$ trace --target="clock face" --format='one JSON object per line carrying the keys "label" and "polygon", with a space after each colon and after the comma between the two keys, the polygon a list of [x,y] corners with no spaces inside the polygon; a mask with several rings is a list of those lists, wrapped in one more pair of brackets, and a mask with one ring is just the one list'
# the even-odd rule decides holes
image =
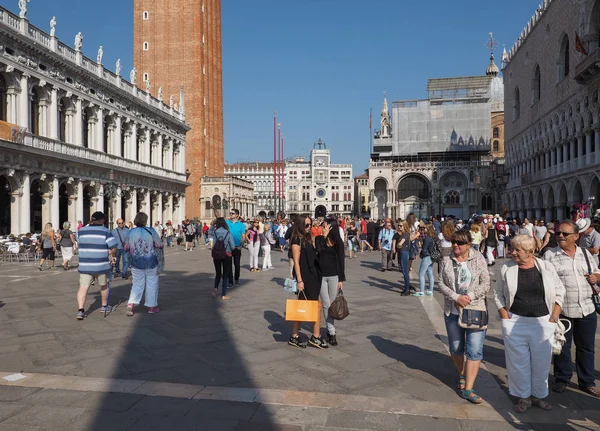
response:
{"label": "clock face", "polygon": [[324,189],[320,188],[316,191],[316,193],[317,197],[321,198],[325,197],[326,192],[325,191]]}
{"label": "clock face", "polygon": [[315,165],[318,166],[325,166],[327,163],[327,158],[324,156],[317,156],[315,159]]}

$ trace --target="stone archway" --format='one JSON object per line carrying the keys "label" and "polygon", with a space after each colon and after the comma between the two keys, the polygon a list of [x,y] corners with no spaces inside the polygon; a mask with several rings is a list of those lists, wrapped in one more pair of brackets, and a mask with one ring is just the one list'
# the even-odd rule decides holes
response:
{"label": "stone archway", "polygon": [[535,217],[539,219],[545,217],[545,215],[543,212],[544,205],[544,201],[542,191],[540,187],[537,191],[535,198]]}
{"label": "stone archway", "polygon": [[30,232],[42,232],[42,216],[43,194],[43,190],[41,184],[39,180],[35,180],[31,182],[30,189]]}
{"label": "stone archway", "polygon": [[548,221],[555,220],[557,217],[557,211],[555,207],[555,201],[554,190],[552,186],[550,186],[547,193],[546,205],[546,213],[545,217],[547,222]]}
{"label": "stone archway", "polygon": [[327,210],[325,206],[323,205],[318,205],[315,209],[315,218],[324,217],[326,216],[327,212]]}
{"label": "stone archway", "polygon": [[570,210],[567,199],[567,190],[565,184],[562,182],[559,190],[557,206],[558,206],[557,211],[557,219],[562,220],[569,216]]}
{"label": "stone archway", "polygon": [[589,186],[588,194],[588,198],[592,198],[594,199],[589,199],[591,204],[591,214],[593,215],[598,208],[600,208],[600,181],[595,174],[593,179]]}
{"label": "stone archway", "polygon": [[386,210],[387,206],[387,180],[380,178],[375,181],[374,186],[374,195],[376,202],[376,213],[371,215],[375,218],[381,219],[387,216]]}
{"label": "stone archway", "polygon": [[430,198],[432,194],[429,182],[426,178],[421,175],[414,173],[410,173],[402,178],[398,184],[397,193],[397,197],[399,206],[399,210],[397,216],[404,218],[411,213],[415,213],[419,218],[429,215],[429,206]]}
{"label": "stone archway", "polygon": [[578,203],[582,203],[584,202],[583,189],[580,181],[577,179],[574,184],[573,189],[573,191],[571,195],[572,197],[572,203],[576,204]]}

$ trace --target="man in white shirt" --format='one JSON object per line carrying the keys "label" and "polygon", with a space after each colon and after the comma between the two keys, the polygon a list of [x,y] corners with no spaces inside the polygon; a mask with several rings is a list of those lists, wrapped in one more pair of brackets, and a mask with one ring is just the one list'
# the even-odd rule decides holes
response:
{"label": "man in white shirt", "polygon": [[393,239],[395,232],[392,226],[391,219],[388,218],[379,233],[378,240],[378,245],[381,252],[381,271],[390,270],[392,269],[392,257],[393,251],[392,249]]}
{"label": "man in white shirt", "polygon": [[597,316],[594,304],[591,299],[592,293],[591,285],[595,285],[600,277],[600,271],[596,263],[590,256],[588,251],[576,245],[579,235],[579,225],[568,219],[561,222],[555,232],[559,246],[546,251],[543,258],[554,265],[560,278],[566,289],[561,316],[571,322],[572,328],[569,332],[565,333],[566,342],[563,346],[561,354],[554,356],[554,370],[555,382],[551,390],[559,393],[564,392],[573,375],[573,368],[571,358],[571,345],[574,337],[576,346],[576,365],[579,389],[595,397],[600,398],[600,394],[595,387],[595,365],[594,360],[595,340],[597,325]]}

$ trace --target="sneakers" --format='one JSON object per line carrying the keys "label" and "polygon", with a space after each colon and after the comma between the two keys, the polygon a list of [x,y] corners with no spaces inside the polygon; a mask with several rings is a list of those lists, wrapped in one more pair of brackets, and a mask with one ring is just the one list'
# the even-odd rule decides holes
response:
{"label": "sneakers", "polygon": [[239,280],[235,280],[234,282],[234,286],[237,287],[241,286],[240,285],[240,284]]}
{"label": "sneakers", "polygon": [[134,304],[128,304],[127,307],[126,315],[129,316],[133,316],[135,312],[134,309]]}
{"label": "sneakers", "polygon": [[76,318],[78,320],[82,320],[86,318],[87,316],[85,312],[81,310],[80,309],[77,313]]}
{"label": "sneakers", "polygon": [[108,305],[104,305],[106,306],[101,306],[99,310],[102,313],[110,313],[112,311],[112,307]]}
{"label": "sneakers", "polygon": [[313,334],[309,340],[309,344],[317,348],[322,349],[328,348],[329,346],[322,337],[316,338]]}
{"label": "sneakers", "polygon": [[301,341],[299,337],[300,336],[291,336],[289,340],[288,339],[288,344],[295,347],[301,348],[305,348],[307,347],[307,343],[305,341]]}
{"label": "sneakers", "polygon": [[329,345],[333,346],[337,346],[338,344],[335,334],[328,334],[328,337],[327,335]]}
{"label": "sneakers", "polygon": [[155,314],[159,312],[160,310],[158,306],[154,307],[150,307],[148,310],[148,313],[151,314]]}
{"label": "sneakers", "polygon": [[425,292],[426,295],[431,296],[433,295],[433,291],[428,290],[428,291]]}
{"label": "sneakers", "polygon": [[421,297],[425,295],[424,293],[419,291],[419,292],[414,293],[413,296],[417,297]]}

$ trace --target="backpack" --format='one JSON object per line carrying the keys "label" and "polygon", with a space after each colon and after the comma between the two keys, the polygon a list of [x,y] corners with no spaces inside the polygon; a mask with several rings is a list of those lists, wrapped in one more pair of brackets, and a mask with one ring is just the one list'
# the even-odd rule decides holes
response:
{"label": "backpack", "polygon": [[223,237],[217,238],[215,244],[213,245],[211,255],[213,259],[218,260],[223,260],[227,258],[228,256],[226,249],[225,240],[228,237],[229,233],[228,231],[227,234]]}
{"label": "backpack", "polygon": [[434,246],[430,254],[430,255],[432,262],[437,262],[441,261],[442,255],[440,244],[440,241],[437,237],[434,241]]}

